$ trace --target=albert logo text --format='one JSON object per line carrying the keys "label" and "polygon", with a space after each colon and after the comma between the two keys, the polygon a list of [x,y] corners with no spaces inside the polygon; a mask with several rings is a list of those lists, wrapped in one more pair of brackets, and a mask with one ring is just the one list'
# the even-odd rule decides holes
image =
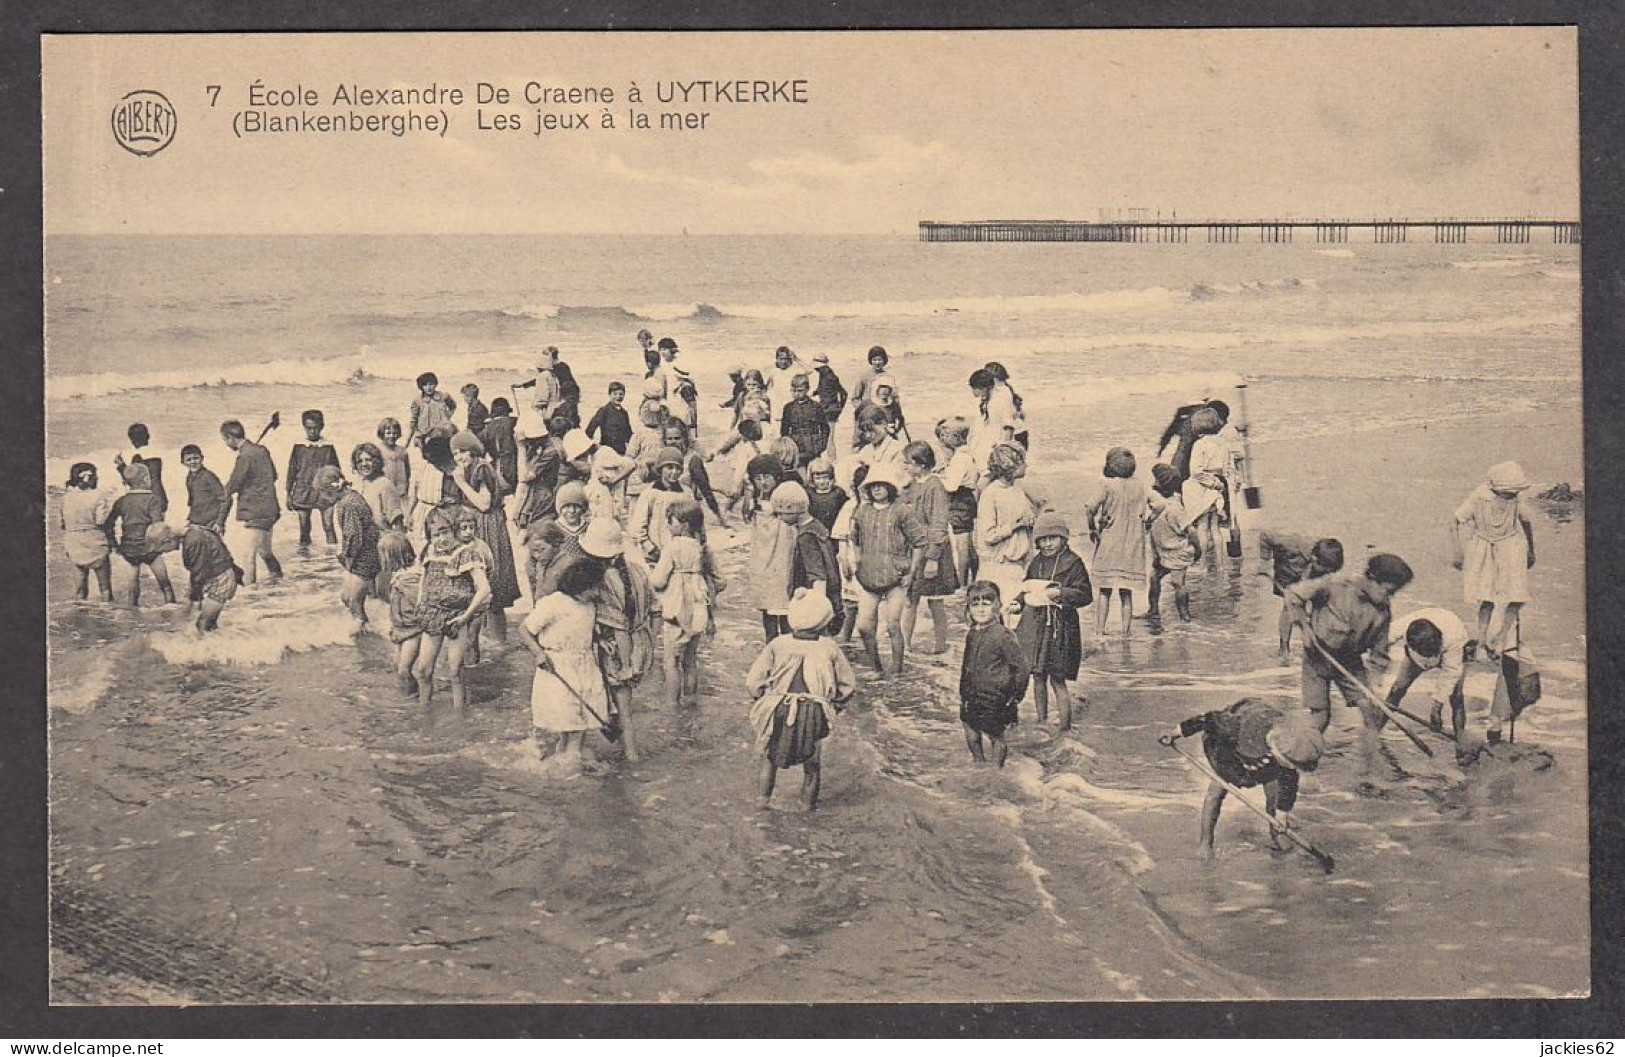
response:
{"label": "albert logo text", "polygon": [[115,139],[120,146],[134,154],[144,157],[154,155],[166,148],[174,139],[177,121],[175,109],[163,94],[150,90],[137,90],[126,94],[114,107],[111,114],[111,127]]}

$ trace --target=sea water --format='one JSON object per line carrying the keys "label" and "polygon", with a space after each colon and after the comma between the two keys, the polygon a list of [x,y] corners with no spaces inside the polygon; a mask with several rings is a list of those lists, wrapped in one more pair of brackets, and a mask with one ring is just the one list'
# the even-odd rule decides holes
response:
{"label": "sea water", "polygon": [[[473,380],[487,403],[525,376],[540,346],[557,344],[581,381],[586,415],[616,378],[638,392],[637,328],[676,337],[701,390],[702,444],[721,436],[729,366],[769,367],[776,345],[828,356],[851,390],[872,344],[887,347],[915,434],[971,407],[965,377],[992,358],[1009,367],[1034,434],[1030,486],[1066,515],[1087,561],[1081,513],[1109,446],[1134,448],[1144,476],[1174,406],[1245,390],[1263,510],[1242,513],[1248,554],[1193,581],[1197,621],[1157,637],[1086,634],[1080,727],[1064,737],[1023,718],[1003,773],[970,766],[956,717],[957,653],[913,661],[904,680],[866,686],[828,744],[824,804],[815,816],[756,811],[742,674],[761,637],[749,604],[725,597],[698,711],[661,710],[658,676],[641,690],[645,761],[603,777],[562,780],[538,765],[528,739],[528,664],[516,649],[473,671],[469,717],[424,717],[395,691],[386,644],[347,627],[330,553],[293,554],[291,516],[277,526],[289,578],[238,594],[215,641],[197,641],[178,612],[78,605],[54,534],[49,558],[54,874],[62,900],[103,900],[135,930],[269,960],[341,999],[366,1001],[1039,999],[1549,995],[1583,992],[1588,980],[1583,513],[1533,502],[1539,557],[1526,630],[1545,666],[1547,698],[1518,725],[1518,740],[1551,756],[1457,768],[1445,741],[1431,762],[1390,732],[1394,769],[1364,782],[1352,710],[1336,708],[1327,763],[1305,782],[1299,822],[1339,863],[1329,878],[1305,857],[1271,852],[1262,823],[1235,804],[1225,810],[1216,864],[1193,854],[1201,779],[1155,738],[1183,717],[1251,695],[1293,702],[1297,672],[1274,661],[1274,601],[1252,550],[1263,525],[1339,535],[1354,565],[1379,548],[1405,555],[1419,575],[1394,608],[1447,604],[1470,619],[1446,537],[1451,511],[1492,462],[1516,457],[1538,484],[1581,483],[1578,252],[1574,246],[933,244],[883,237],[85,238],[47,242],[47,475],[54,486],[81,457],[110,469],[130,421],[150,425],[173,502],[184,497],[178,447],[197,442],[222,478],[232,466],[217,426],[237,417],[255,434],[274,410],[286,423],[266,441],[282,467],[302,409],[321,408],[343,459],[388,414],[404,420],[417,373],[434,369],[448,393]],[[116,969],[81,951],[55,975],[60,992],[85,1001],[117,1000]],[[1482,665],[1467,682],[1475,726],[1493,687]],[[207,998],[207,968],[170,990]],[[741,552],[727,532],[713,540],[736,575]]]}

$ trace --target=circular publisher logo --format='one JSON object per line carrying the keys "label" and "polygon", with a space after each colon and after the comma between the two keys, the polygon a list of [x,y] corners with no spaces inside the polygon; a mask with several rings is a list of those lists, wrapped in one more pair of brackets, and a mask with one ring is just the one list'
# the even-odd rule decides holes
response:
{"label": "circular publisher logo", "polygon": [[114,137],[120,146],[138,156],[151,156],[166,148],[174,139],[177,121],[175,109],[163,94],[151,90],[137,90],[127,94],[112,108],[111,125]]}

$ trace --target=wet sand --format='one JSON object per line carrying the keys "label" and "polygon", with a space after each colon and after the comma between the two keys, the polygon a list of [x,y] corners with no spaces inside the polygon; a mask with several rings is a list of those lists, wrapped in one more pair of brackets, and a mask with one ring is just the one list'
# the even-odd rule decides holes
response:
{"label": "wet sand", "polygon": [[[1530,630],[1547,663],[1547,698],[1519,724],[1519,742],[1552,755],[1461,768],[1424,760],[1392,733],[1387,742],[1408,775],[1360,786],[1353,710],[1335,709],[1330,758],[1306,783],[1298,814],[1305,831],[1340,863],[1329,878],[1302,855],[1270,852],[1262,823],[1231,805],[1221,823],[1218,861],[1198,861],[1193,842],[1202,781],[1154,738],[1181,718],[1250,694],[1293,700],[1298,674],[1274,661],[1275,606],[1250,533],[1240,567],[1222,560],[1194,586],[1196,622],[1154,639],[1138,621],[1131,641],[1086,639],[1084,720],[1070,736],[1037,728],[1027,702],[1005,771],[971,766],[960,738],[954,692],[964,625],[955,612],[948,656],[913,658],[899,681],[863,679],[858,699],[827,742],[823,805],[811,816],[792,810],[798,775],[782,776],[775,810],[758,812],[742,673],[760,646],[760,625],[737,588],[723,598],[718,637],[701,650],[705,698],[696,710],[665,710],[656,672],[637,695],[641,764],[612,760],[607,775],[560,779],[537,766],[528,738],[529,661],[516,643],[470,673],[471,711],[454,717],[444,691],[431,717],[400,697],[381,636],[293,651],[271,664],[171,663],[182,651],[179,612],[131,614],[60,602],[69,574],[52,542],[52,864],[58,934],[52,980],[56,1002],[246,1001],[220,982],[262,979],[262,1001],[308,1001],[310,992],[354,1002],[929,1001],[1578,994],[1589,986],[1582,515],[1563,523],[1540,513]],[[1340,534],[1354,565],[1373,547],[1401,552],[1419,572],[1395,612],[1434,602],[1465,612],[1444,526],[1488,463],[1517,456],[1537,482],[1580,481],[1577,405],[1529,408],[1503,420],[1257,444],[1270,520]],[[330,558],[294,559],[284,584],[247,590],[224,616],[236,635],[253,626],[249,603],[340,608]],[[150,980],[118,938],[147,935],[276,972],[227,971],[202,959],[192,979]],[[1041,457],[1031,482],[1077,523],[1088,481],[1044,471]],[[1470,723],[1480,728],[1492,677],[1481,665],[1468,678]],[[78,905],[99,907],[122,923],[91,928]],[[1574,453],[1548,464],[1526,450],[1532,436],[1543,451]],[[723,555],[736,585],[743,551]]]}

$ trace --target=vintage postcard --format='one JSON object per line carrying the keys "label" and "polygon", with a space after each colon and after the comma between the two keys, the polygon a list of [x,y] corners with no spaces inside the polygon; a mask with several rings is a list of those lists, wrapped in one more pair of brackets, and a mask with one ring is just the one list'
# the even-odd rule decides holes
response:
{"label": "vintage postcard", "polygon": [[1182,31],[46,35],[42,45],[52,1001],[59,1005],[880,1002],[1574,997],[1591,992],[1577,35],[1572,27]]}

